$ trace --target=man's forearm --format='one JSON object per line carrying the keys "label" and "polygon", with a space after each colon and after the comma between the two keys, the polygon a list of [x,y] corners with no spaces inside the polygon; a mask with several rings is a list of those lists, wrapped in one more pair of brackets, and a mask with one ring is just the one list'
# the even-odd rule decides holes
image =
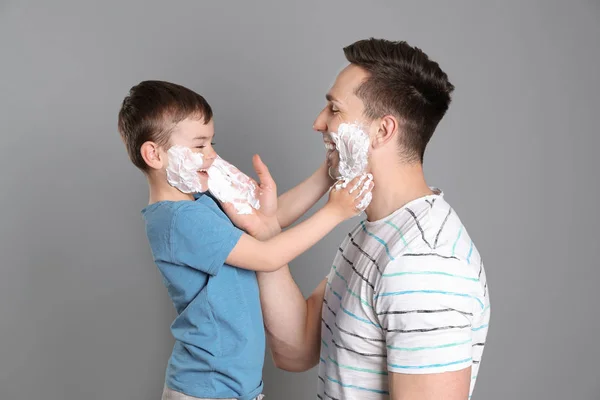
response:
{"label": "man's forearm", "polygon": [[[290,371],[304,371],[311,368],[317,364],[320,350],[320,336],[321,310],[324,292],[324,284],[318,287],[310,298],[306,301],[293,278],[287,265],[275,272],[263,273],[257,273],[263,316],[268,343],[275,365],[279,368]],[[256,234],[256,239],[267,240],[280,232],[280,228],[272,224],[270,228]]]}
{"label": "man's forearm", "polygon": [[278,207],[277,216],[279,223],[282,228],[286,228],[295,222],[304,214],[324,195],[334,182],[329,176],[327,170],[327,164],[323,163],[320,168],[316,171],[307,179],[278,198]]}
{"label": "man's forearm", "polygon": [[286,266],[274,272],[257,274],[264,321],[268,344],[271,351],[274,362],[277,367],[289,371],[298,372],[305,371],[317,365],[319,359],[320,345],[321,310],[325,286],[324,281],[306,301],[290,273],[289,268]]}

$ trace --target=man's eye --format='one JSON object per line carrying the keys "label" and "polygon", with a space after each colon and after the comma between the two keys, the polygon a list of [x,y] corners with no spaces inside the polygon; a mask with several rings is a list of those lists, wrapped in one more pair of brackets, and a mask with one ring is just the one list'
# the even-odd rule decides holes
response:
{"label": "man's eye", "polygon": [[339,109],[333,105],[331,105],[330,108],[333,113],[335,113],[339,112]]}

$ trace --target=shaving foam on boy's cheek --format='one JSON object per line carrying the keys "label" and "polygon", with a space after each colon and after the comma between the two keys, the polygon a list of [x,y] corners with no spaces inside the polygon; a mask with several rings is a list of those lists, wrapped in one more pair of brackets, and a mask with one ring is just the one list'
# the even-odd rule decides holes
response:
{"label": "shaving foam on boy's cheek", "polygon": [[[353,179],[358,176],[366,173],[368,162],[368,154],[370,143],[369,135],[363,130],[359,124],[353,124],[343,123],[339,125],[337,133],[331,133],[331,137],[335,144],[339,155],[339,164],[338,168],[343,188]],[[372,195],[369,191],[363,198],[358,208],[365,209],[372,200]],[[368,187],[372,178],[370,177],[366,183]]]}
{"label": "shaving foam on boy's cheek", "polygon": [[198,193],[206,191],[208,189],[203,187],[198,172],[203,167],[203,155],[198,153],[194,153],[190,148],[182,146],[174,145],[168,151],[168,165],[166,170],[167,178],[169,184],[184,193]]}
{"label": "shaving foam on boy's cheek", "polygon": [[252,214],[252,208],[259,209],[260,205],[258,200],[255,195],[256,190],[256,186],[250,178],[231,164],[219,157],[217,157],[207,172],[209,176],[208,183],[209,191],[222,202],[233,204],[238,214]]}

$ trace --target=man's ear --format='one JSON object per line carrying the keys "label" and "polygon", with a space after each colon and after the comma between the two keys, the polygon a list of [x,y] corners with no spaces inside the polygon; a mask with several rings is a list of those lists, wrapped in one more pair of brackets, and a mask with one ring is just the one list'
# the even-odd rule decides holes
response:
{"label": "man's ear", "polygon": [[140,149],[140,153],[142,157],[148,166],[153,169],[162,169],[165,164],[166,160],[160,148],[155,142],[148,141],[143,143]]}
{"label": "man's ear", "polygon": [[399,128],[398,120],[394,116],[390,115],[386,115],[379,120],[377,124],[377,131],[374,139],[372,143],[373,148],[380,148],[384,146],[396,137],[398,133],[398,126]]}

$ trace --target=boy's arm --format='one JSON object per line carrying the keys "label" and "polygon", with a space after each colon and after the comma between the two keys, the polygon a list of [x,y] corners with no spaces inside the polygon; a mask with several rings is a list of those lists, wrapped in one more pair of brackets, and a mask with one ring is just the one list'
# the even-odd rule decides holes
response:
{"label": "boy's arm", "polygon": [[[264,272],[274,271],[280,268],[313,246],[336,226],[343,221],[356,215],[360,212],[359,205],[361,201],[373,188],[372,181],[364,181],[364,177],[357,177],[345,187],[336,188],[331,191],[328,203],[309,218],[298,225],[265,241],[260,241],[247,234],[243,234],[233,249],[229,254],[226,260],[228,264],[241,268]],[[223,207],[234,223],[243,221],[246,217],[236,215],[232,204],[226,202]]]}
{"label": "boy's arm", "polygon": [[315,244],[346,218],[338,213],[334,212],[328,207],[324,207],[302,223],[266,241],[260,241],[245,233],[241,237],[236,245],[230,253],[226,260],[227,264],[245,269],[265,272],[277,270],[307,250]]}
{"label": "boy's arm", "polygon": [[301,183],[280,196],[278,200],[277,218],[281,227],[286,228],[295,222],[313,206],[327,191],[332,186],[335,181],[329,177],[327,164],[325,161],[311,176]]}

